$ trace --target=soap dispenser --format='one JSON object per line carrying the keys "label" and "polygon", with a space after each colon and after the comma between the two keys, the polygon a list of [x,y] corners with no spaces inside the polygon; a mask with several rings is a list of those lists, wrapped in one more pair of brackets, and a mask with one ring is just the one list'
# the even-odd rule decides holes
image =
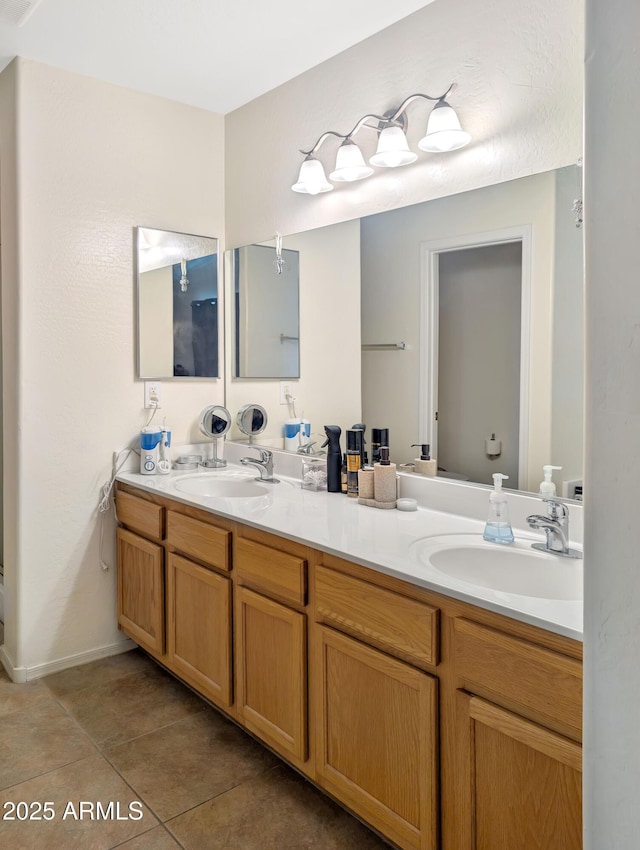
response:
{"label": "soap dispenser", "polygon": [[508,476],[501,473],[494,473],[492,477],[494,482],[494,489],[490,495],[489,515],[483,535],[484,540],[500,543],[514,543],[514,537],[509,518],[507,498],[502,489],[502,481],[507,480]]}
{"label": "soap dispenser", "polygon": [[543,468],[544,479],[541,483],[539,493],[544,498],[550,498],[556,496],[556,486],[552,479],[553,470],[561,470],[562,466],[544,465]]}
{"label": "soap dispenser", "polygon": [[420,448],[420,457],[415,459],[415,472],[426,476],[433,477],[437,475],[437,463],[435,459],[430,456],[430,444],[412,444],[412,447],[416,447]]}

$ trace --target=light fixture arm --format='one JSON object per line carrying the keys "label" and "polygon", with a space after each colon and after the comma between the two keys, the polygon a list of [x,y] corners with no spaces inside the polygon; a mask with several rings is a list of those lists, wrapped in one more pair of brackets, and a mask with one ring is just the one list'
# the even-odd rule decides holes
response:
{"label": "light fixture arm", "polygon": [[[342,134],[335,131],[325,131],[318,139],[311,149],[307,150],[299,149],[304,156],[311,156],[316,153],[328,137],[333,136],[343,140],[351,139],[363,126],[380,131],[380,125],[385,126],[398,125],[403,127],[404,121],[399,120],[411,102],[420,98],[435,102],[442,101],[457,88],[456,83],[452,83],[443,95],[435,97],[421,93],[412,94],[405,99],[395,112],[382,116],[371,113],[361,117],[348,134]],[[370,118],[378,122],[376,126],[366,123]]]}
{"label": "light fixture arm", "polygon": [[427,94],[419,93],[412,94],[406,98],[394,113],[387,119],[391,122],[397,121],[404,112],[411,102],[419,98],[434,102],[441,102],[445,100],[447,96],[457,89],[457,83],[452,83],[445,93],[437,97],[434,97]]}

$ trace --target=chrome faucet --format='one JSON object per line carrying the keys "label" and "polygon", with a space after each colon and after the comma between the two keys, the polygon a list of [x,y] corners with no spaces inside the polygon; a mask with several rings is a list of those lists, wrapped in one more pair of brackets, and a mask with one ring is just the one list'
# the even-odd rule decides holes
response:
{"label": "chrome faucet", "polygon": [[273,454],[271,451],[257,447],[251,447],[257,449],[260,453],[260,458],[246,457],[241,458],[240,461],[243,465],[254,465],[259,469],[260,475],[254,480],[272,483],[279,483],[279,480],[273,477]]}
{"label": "chrome faucet", "polygon": [[542,499],[548,506],[548,512],[547,516],[534,514],[527,517],[527,522],[531,528],[544,530],[546,534],[546,543],[532,543],[532,548],[566,557],[581,558],[582,554],[578,551],[569,547],[569,510],[564,503],[551,499]]}

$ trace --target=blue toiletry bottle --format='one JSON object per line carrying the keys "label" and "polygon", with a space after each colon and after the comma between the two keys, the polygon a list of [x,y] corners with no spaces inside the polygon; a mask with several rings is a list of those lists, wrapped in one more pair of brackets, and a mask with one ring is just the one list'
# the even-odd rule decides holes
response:
{"label": "blue toiletry bottle", "polygon": [[490,495],[489,516],[484,530],[483,537],[486,541],[509,544],[515,541],[509,518],[507,498],[502,489],[502,481],[507,480],[508,476],[501,473],[493,473],[494,489]]}

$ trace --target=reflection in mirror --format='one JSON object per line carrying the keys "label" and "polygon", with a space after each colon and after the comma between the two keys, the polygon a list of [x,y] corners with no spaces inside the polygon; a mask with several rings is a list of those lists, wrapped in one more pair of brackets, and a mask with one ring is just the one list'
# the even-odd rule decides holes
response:
{"label": "reflection in mirror", "polygon": [[236,418],[236,424],[241,431],[249,437],[249,443],[251,443],[254,436],[261,434],[266,428],[268,419],[266,411],[261,405],[255,404],[247,404],[240,408]]}
{"label": "reflection in mirror", "polygon": [[214,405],[206,408],[202,411],[199,425],[201,433],[212,439],[212,458],[203,462],[202,465],[208,468],[218,468],[226,466],[226,460],[219,458],[217,450],[217,441],[225,436],[229,430],[231,423],[231,417],[229,412],[224,406]]}
{"label": "reflection in mirror", "polygon": [[[439,473],[464,480],[490,484],[493,472],[510,474],[509,488],[537,493],[545,463],[564,467],[553,475],[559,495],[573,497],[575,482],[582,484],[583,420],[583,231],[577,225],[573,204],[581,195],[580,168],[568,167],[362,218],[349,239],[356,240],[360,263],[362,357],[360,367],[362,393],[360,417],[369,427],[390,429],[391,458],[398,463],[411,463],[417,455],[412,443],[432,443],[444,453]],[[344,254],[326,243],[332,226],[304,233],[305,244],[322,240],[323,255]],[[326,394],[345,378],[343,372],[325,370]],[[319,340],[308,360],[322,362],[327,339]],[[440,324],[440,314],[454,309],[454,331]],[[454,370],[440,375],[438,358],[454,358]],[[498,402],[499,390],[509,382],[511,401]],[[307,293],[311,268],[301,268],[301,285]],[[455,372],[472,364],[480,370],[473,375]],[[447,422],[438,422],[440,404],[445,404]],[[500,453],[486,443],[494,433]],[[227,403],[234,401],[234,387],[227,387]],[[482,312],[488,324],[476,334]],[[480,357],[480,343],[489,350]],[[303,321],[313,322],[313,316],[302,315]],[[313,384],[315,397],[323,389]],[[304,408],[307,398],[297,399]]]}
{"label": "reflection in mirror", "polygon": [[137,226],[138,340],[138,378],[210,378],[219,376],[218,291],[218,239]]}
{"label": "reflection in mirror", "polygon": [[231,265],[230,274],[233,285],[234,320],[232,337],[233,347],[234,377],[245,378],[296,378],[300,375],[299,356],[299,252],[262,244],[242,247],[231,252]]}

